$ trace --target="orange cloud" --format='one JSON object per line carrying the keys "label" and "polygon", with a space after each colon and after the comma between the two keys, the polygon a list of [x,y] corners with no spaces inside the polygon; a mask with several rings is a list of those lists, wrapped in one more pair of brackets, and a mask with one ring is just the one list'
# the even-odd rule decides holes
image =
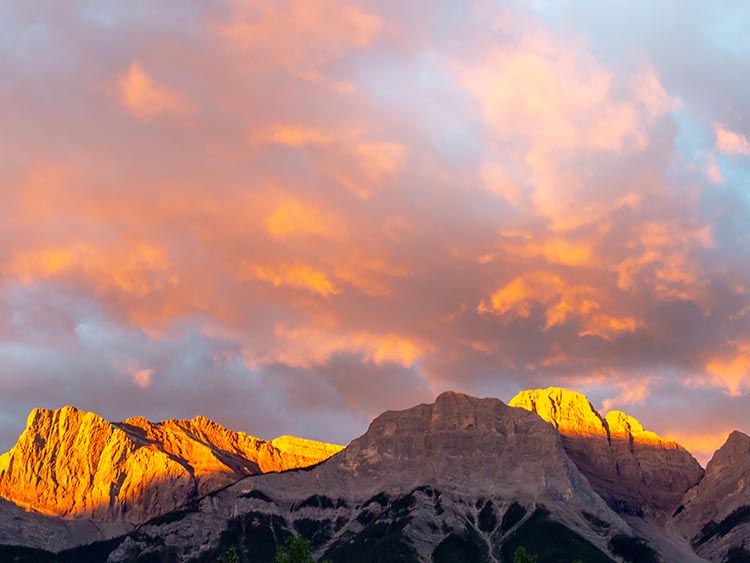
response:
{"label": "orange cloud", "polygon": [[568,284],[558,275],[547,271],[541,271],[525,274],[518,277],[492,294],[489,301],[483,300],[478,307],[479,313],[492,313],[502,317],[529,317],[535,304],[541,304],[545,309],[546,328],[565,324],[572,319],[578,320],[583,326],[579,336],[591,335],[609,339],[621,333],[634,331],[642,325],[637,320],[630,317],[616,317],[602,310],[597,291],[592,287]]}
{"label": "orange cloud", "polygon": [[252,356],[249,360],[252,364],[280,362],[291,366],[304,367],[328,362],[335,354],[348,353],[360,354],[367,360],[379,365],[392,363],[407,367],[414,365],[427,351],[428,347],[409,337],[393,333],[378,333],[370,331],[348,331],[331,327],[305,327],[289,328],[280,324],[275,327],[274,334],[284,346],[278,346],[262,357]]}
{"label": "orange cloud", "polygon": [[721,152],[731,155],[750,155],[750,143],[745,135],[730,130],[720,124],[716,124],[714,128],[716,139],[716,149]]}
{"label": "orange cloud", "polygon": [[[383,25],[382,18],[351,3],[338,0],[310,0],[302,3],[289,0],[270,3],[259,0],[231,0],[232,12],[231,21],[221,29],[221,34],[232,50],[254,54],[253,63],[271,66],[279,65],[301,78],[315,82],[325,81],[320,72],[320,67],[330,60],[342,56],[350,50],[364,47],[370,44],[380,31]],[[343,91],[348,90],[340,84],[333,83],[336,88]]]}
{"label": "orange cloud", "polygon": [[132,248],[118,249],[113,253],[112,249],[104,249],[91,244],[80,244],[32,249],[16,252],[9,268],[9,273],[26,283],[39,279],[59,278],[79,274],[90,280],[99,292],[113,290],[141,297],[156,290],[179,283],[179,276],[172,271],[170,262],[163,248],[145,244],[138,244]]}
{"label": "orange cloud", "polygon": [[517,240],[515,237],[503,240],[500,244],[505,253],[512,253],[524,258],[543,257],[547,263],[571,266],[583,266],[591,264],[594,257],[593,247],[587,242],[582,240],[570,241],[560,237],[553,236],[540,240],[534,239],[527,242]]}
{"label": "orange cloud", "polygon": [[493,134],[500,138],[519,137],[530,141],[534,150],[546,152],[576,148],[599,151],[620,151],[627,138],[635,135],[637,127],[635,110],[627,103],[611,101],[609,97],[613,77],[583,50],[548,37],[537,36],[524,39],[520,46],[512,48],[488,48],[478,66],[461,72],[467,89],[474,92],[482,105],[486,123],[492,127]]}
{"label": "orange cloud", "polygon": [[[746,203],[739,170],[719,170],[723,154],[747,154],[748,133],[735,124],[716,125],[716,137],[687,155],[700,140],[684,123],[740,114],[730,106],[693,107],[697,100],[726,95],[725,90],[691,95],[678,80],[665,89],[658,58],[634,68],[605,56],[576,29],[559,29],[524,8],[487,2],[453,13],[448,27],[429,1],[418,6],[339,0],[232,0],[177,12],[169,3],[145,26],[141,14],[118,21],[118,53],[149,53],[112,71],[110,55],[92,47],[102,36],[102,26],[77,17],[72,28],[59,10],[38,11],[40,25],[51,32],[28,47],[65,53],[65,72],[46,72],[43,91],[34,69],[55,59],[2,58],[10,89],[0,89],[0,193],[0,339],[18,338],[26,356],[2,359],[9,378],[45,368],[79,318],[98,315],[113,344],[91,373],[105,374],[114,354],[138,355],[155,373],[138,376],[150,393],[139,393],[133,370],[118,369],[120,384],[140,400],[164,392],[170,400],[193,385],[167,386],[192,368],[168,369],[184,350],[207,349],[194,381],[261,381],[263,390],[279,372],[303,375],[278,396],[317,390],[326,396],[346,382],[374,410],[368,389],[403,398],[403,383],[476,392],[524,385],[561,383],[588,376],[609,406],[630,402],[659,403],[648,393],[678,387],[688,369],[702,368],[691,384],[712,386],[709,395],[741,407],[750,387],[745,344],[748,320]],[[241,354],[255,370],[252,377],[241,378],[229,367]],[[665,381],[651,388],[639,378],[615,373],[660,373]],[[73,345],[67,361],[86,372],[82,353]],[[360,385],[363,372],[393,380]],[[45,313],[39,327],[25,328],[39,309]],[[109,89],[80,87],[105,78]]]}
{"label": "orange cloud", "polygon": [[640,246],[641,250],[632,253],[616,266],[618,277],[617,286],[623,290],[633,290],[640,284],[650,287],[661,298],[668,300],[684,300],[697,299],[705,283],[705,275],[698,259],[690,254],[691,250],[711,248],[714,244],[710,228],[706,226],[696,228],[679,221],[654,222],[641,225],[636,236],[637,242],[633,242],[633,246]]}
{"label": "orange cloud", "polygon": [[298,200],[288,198],[281,201],[267,218],[266,223],[269,232],[276,237],[299,236],[317,236],[327,238],[336,238],[344,235],[346,230],[341,221],[334,215],[330,213],[325,213],[314,207],[305,204]]}
{"label": "orange cloud", "polygon": [[522,200],[523,192],[522,187],[510,177],[507,170],[502,165],[493,162],[489,162],[482,165],[480,173],[484,186],[488,191],[504,198],[509,202],[513,204],[517,204]]}
{"label": "orange cloud", "polygon": [[[730,396],[737,397],[750,390],[750,340],[733,342],[735,353],[729,357],[723,356],[710,360],[705,366],[708,376],[708,381],[712,385],[726,389]],[[701,381],[694,381],[700,384]]]}
{"label": "orange cloud", "polygon": [[281,145],[298,150],[307,157],[316,169],[322,173],[330,176],[342,186],[362,199],[366,200],[382,189],[387,183],[395,178],[404,164],[406,148],[398,143],[370,138],[365,128],[347,126],[322,130],[303,125],[285,124],[277,124],[264,131],[251,130],[248,136],[250,148],[254,149],[261,144]]}
{"label": "orange cloud", "polygon": [[[481,178],[486,189],[525,209],[529,207],[550,221],[553,231],[565,232],[601,222],[622,208],[638,209],[643,195],[626,185],[608,190],[607,197],[593,187],[587,162],[595,162],[611,152],[622,156],[643,150],[648,143],[650,129],[675,104],[663,87],[655,71],[648,66],[632,76],[629,83],[617,84],[615,76],[600,64],[579,42],[538,29],[502,46],[489,39],[474,63],[457,65],[456,72],[467,91],[473,94],[482,109],[487,136],[487,157],[481,168]],[[499,24],[512,36],[518,23],[509,16]]]}
{"label": "orange cloud", "polygon": [[254,279],[270,283],[276,287],[284,286],[299,289],[304,289],[325,296],[331,295],[340,292],[334,286],[324,272],[303,264],[290,265],[270,266],[247,264],[243,268],[245,274]]}
{"label": "orange cloud", "polygon": [[268,134],[268,139],[272,142],[294,147],[308,145],[314,145],[318,144],[322,145],[330,143],[333,139],[330,135],[313,128],[291,125],[276,125]]}
{"label": "orange cloud", "polygon": [[663,433],[664,437],[673,440],[684,447],[705,467],[714,454],[726,441],[733,428],[727,428],[717,432],[690,432],[677,429],[668,430]]}
{"label": "orange cloud", "polygon": [[604,411],[609,411],[617,407],[622,407],[642,402],[648,398],[650,393],[650,386],[658,379],[655,377],[640,377],[634,378],[621,379],[614,381],[611,378],[607,380],[607,384],[621,389],[615,396],[605,399],[602,404]]}
{"label": "orange cloud", "polygon": [[128,110],[140,120],[147,121],[161,114],[169,114],[183,116],[192,113],[195,109],[194,105],[182,94],[176,91],[156,84],[154,80],[139,61],[135,60],[126,71],[119,76],[117,83],[117,97],[122,106]]}
{"label": "orange cloud", "polygon": [[363,199],[368,199],[381,188],[387,180],[392,179],[404,160],[405,150],[400,144],[387,142],[363,141],[356,144],[351,151],[349,164],[334,164],[331,168],[338,181],[353,193]]}
{"label": "orange cloud", "polygon": [[348,259],[339,261],[336,267],[335,274],[336,278],[353,286],[372,296],[392,296],[393,281],[410,276],[408,269],[391,264],[382,259],[355,253]]}

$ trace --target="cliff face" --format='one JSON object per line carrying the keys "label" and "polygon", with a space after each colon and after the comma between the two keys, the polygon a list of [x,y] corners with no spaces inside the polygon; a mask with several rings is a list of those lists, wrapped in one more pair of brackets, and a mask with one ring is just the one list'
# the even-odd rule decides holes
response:
{"label": "cliff face", "polygon": [[707,466],[705,475],[699,484],[688,492],[675,512],[674,521],[676,526],[692,543],[696,551],[701,555],[713,561],[724,561],[730,549],[746,549],[745,560],[750,560],[750,437],[740,432],[736,431],[731,433],[726,442],[714,455]]}
{"label": "cliff face", "polygon": [[444,393],[431,405],[420,405],[404,411],[383,413],[373,421],[367,433],[352,442],[347,449],[312,469],[250,477],[203,500],[190,511],[168,522],[145,526],[128,538],[110,555],[110,561],[130,561],[151,548],[161,557],[184,561],[213,558],[232,544],[247,552],[251,561],[263,561],[262,548],[272,554],[275,545],[291,533],[302,533],[311,538],[320,557],[334,561],[392,561],[397,553],[400,561],[502,561],[512,558],[513,542],[528,536],[530,542],[543,540],[548,526],[556,532],[561,543],[570,542],[589,561],[612,562],[606,555],[608,537],[630,529],[627,524],[606,506],[564,451],[559,434],[536,415],[492,399],[479,399],[455,393]]}
{"label": "cliff face", "polygon": [[295,449],[296,442],[281,439],[281,449],[272,442],[228,430],[204,417],[152,423],[143,418],[132,418],[120,423],[111,423],[95,414],[65,407],[58,410],[35,409],[29,416],[26,428],[13,449],[0,457],[0,496],[22,507],[29,508],[42,514],[107,522],[141,523],[172,510],[194,498],[230,484],[247,475],[303,467],[320,462],[340,450],[339,446],[299,440],[299,450]]}
{"label": "cliff face", "polygon": [[596,491],[618,512],[639,515],[661,515],[671,512],[679,503],[684,493],[701,479],[703,471],[692,455],[676,443],[645,430],[637,420],[619,411],[610,411],[604,419],[582,394],[558,388],[522,391],[510,401],[509,405],[534,411],[560,431],[565,449]]}

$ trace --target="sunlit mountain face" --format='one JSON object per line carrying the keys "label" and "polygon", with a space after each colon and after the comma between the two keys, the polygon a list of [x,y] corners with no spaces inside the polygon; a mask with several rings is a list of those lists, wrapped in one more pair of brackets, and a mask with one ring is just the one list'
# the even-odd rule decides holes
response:
{"label": "sunlit mountain face", "polygon": [[728,2],[470,1],[226,0],[153,2],[10,0],[0,5],[0,452],[12,448],[31,409],[73,405],[109,419],[191,420],[201,413],[223,425],[266,437],[288,434],[347,444],[380,412],[428,402],[446,388],[481,396],[512,397],[519,389],[560,386],[587,393],[598,413],[624,409],[660,435],[680,442],[704,465],[733,429],[749,432],[750,382],[750,85],[747,28],[750,5]]}

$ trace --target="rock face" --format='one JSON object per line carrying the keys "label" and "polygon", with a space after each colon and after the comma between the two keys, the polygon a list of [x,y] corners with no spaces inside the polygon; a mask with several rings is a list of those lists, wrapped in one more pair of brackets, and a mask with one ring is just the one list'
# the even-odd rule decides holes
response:
{"label": "rock face", "polygon": [[[249,477],[210,496],[167,520],[142,526],[136,534],[128,536],[109,556],[109,561],[134,561],[146,556],[155,560],[210,561],[234,544],[247,554],[247,561],[270,562],[277,543],[292,533],[301,533],[313,541],[318,556],[333,561],[505,561],[519,543],[538,550],[551,549],[571,561],[570,554],[583,555],[591,563],[612,562],[606,551],[610,536],[630,529],[595,492],[565,452],[558,433],[533,413],[508,407],[499,400],[475,398],[446,392],[433,403],[397,412],[386,412],[375,419],[366,433],[341,452],[311,469]],[[553,545],[540,546],[551,533],[557,538]]]}
{"label": "rock face", "polygon": [[0,457],[0,496],[20,506],[43,514],[111,523],[139,524],[248,475],[304,467],[317,463],[339,451],[342,447],[292,438],[281,438],[276,441],[266,441],[228,430],[204,417],[151,423],[143,418],[132,418],[120,423],[111,423],[95,414],[66,407],[58,410],[37,409],[31,412],[25,430],[12,450]]}
{"label": "rock face", "polygon": [[705,475],[699,484],[688,492],[675,512],[674,521],[676,526],[692,543],[696,551],[701,555],[713,561],[724,561],[731,548],[738,552],[746,549],[744,561],[750,560],[750,437],[740,432],[735,431],[731,433],[726,442],[714,455],[707,466]]}
{"label": "rock face", "polygon": [[[16,505],[10,501],[0,498],[0,546],[7,545],[19,545],[52,551],[71,548],[107,537],[113,537],[121,535],[129,531],[130,527],[122,523],[95,523],[89,520],[59,518],[45,515],[36,512]],[[5,561],[2,551],[0,547],[0,561]]]}
{"label": "rock face", "polygon": [[645,430],[637,420],[619,411],[610,411],[604,419],[593,407],[586,397],[578,393],[558,388],[549,388],[521,392],[510,401],[510,405],[535,412],[559,430],[566,451],[597,492],[617,511],[625,514],[660,516],[673,510],[679,503],[684,493],[701,479],[703,471],[692,455],[674,441],[662,438],[656,434]]}

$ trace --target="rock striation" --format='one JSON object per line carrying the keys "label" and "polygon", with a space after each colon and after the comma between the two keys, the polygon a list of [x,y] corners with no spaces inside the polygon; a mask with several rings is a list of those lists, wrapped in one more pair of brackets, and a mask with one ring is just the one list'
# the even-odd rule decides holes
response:
{"label": "rock striation", "polygon": [[675,525],[691,542],[697,553],[713,561],[725,561],[730,550],[745,551],[743,560],[750,560],[750,436],[736,431],[730,434],[726,442],[714,455],[707,465],[705,475],[701,482],[688,492],[674,514]]}
{"label": "rock striation", "polygon": [[152,423],[141,417],[131,418],[120,423],[111,423],[97,415],[70,407],[57,410],[36,409],[29,415],[26,428],[12,450],[0,457],[0,497],[41,514],[111,523],[139,524],[249,475],[271,471],[282,471],[316,464],[341,450],[339,446],[286,437],[270,441],[261,440],[240,432],[233,432],[203,417],[187,420],[174,420]]}
{"label": "rock striation", "polygon": [[129,535],[109,556],[109,562],[129,561],[148,556],[155,560],[210,561],[231,545],[235,545],[253,561],[270,561],[276,545],[289,535],[301,533],[312,540],[317,556],[333,561],[505,561],[519,542],[543,541],[550,529],[557,537],[553,550],[575,545],[588,562],[612,563],[607,553],[608,538],[631,529],[602,500],[566,454],[558,432],[533,413],[513,408],[495,399],[480,399],[456,393],[444,393],[433,402],[402,411],[387,411],[375,419],[365,434],[355,440],[343,451],[310,469],[249,477],[204,499],[170,519],[141,526],[137,534]]}
{"label": "rock striation", "polygon": [[671,512],[679,503],[684,494],[702,478],[703,470],[690,453],[675,442],[644,429],[637,420],[620,411],[610,411],[604,418],[599,414],[584,395],[564,389],[552,388],[523,391],[511,400],[509,405],[535,412],[560,432],[565,450],[594,488],[616,512],[641,516],[659,516]]}

